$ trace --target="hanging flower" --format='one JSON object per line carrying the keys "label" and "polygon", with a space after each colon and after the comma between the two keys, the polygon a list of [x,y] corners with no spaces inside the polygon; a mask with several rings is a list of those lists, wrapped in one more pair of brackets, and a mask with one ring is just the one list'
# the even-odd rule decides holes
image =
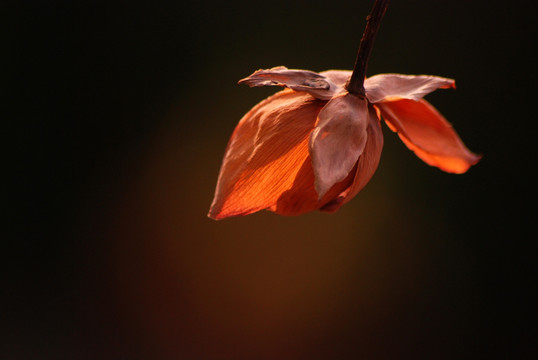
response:
{"label": "hanging flower", "polygon": [[378,166],[383,143],[380,121],[381,115],[387,124],[417,156],[430,165],[451,173],[463,173],[481,158],[467,149],[446,119],[422,97],[438,88],[455,88],[454,80],[433,76],[414,76],[395,74],[380,74],[364,80],[365,98],[350,93],[344,88],[352,72],[332,70],[320,73],[279,67],[267,70],[260,70],[239,82],[252,86],[281,85],[288,88],[259,103],[242,118],[233,133],[226,150],[209,216],[216,219],[239,215],[246,215],[266,208],[281,215],[296,215],[315,210],[333,212],[350,200],[367,184]]}
{"label": "hanging flower", "polygon": [[279,86],[287,88],[255,105],[240,121],[229,140],[218,179],[215,195],[208,216],[215,219],[248,214],[265,209],[284,215],[297,215],[316,210],[333,212],[352,199],[370,180],[378,166],[383,143],[380,121],[384,119],[389,128],[398,133],[404,144],[426,163],[451,173],[464,173],[481,158],[468,150],[446,119],[422,97],[438,88],[455,88],[454,80],[440,77],[420,75],[382,74],[365,79],[366,69],[374,38],[390,0],[376,0],[368,20],[353,72],[332,70],[319,73],[303,70],[292,70],[282,67],[257,71],[239,82],[252,86]]}

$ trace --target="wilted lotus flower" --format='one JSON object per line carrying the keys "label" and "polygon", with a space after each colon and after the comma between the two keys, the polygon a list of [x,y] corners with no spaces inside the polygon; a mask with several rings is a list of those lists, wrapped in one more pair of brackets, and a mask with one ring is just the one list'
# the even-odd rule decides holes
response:
{"label": "wilted lotus flower", "polygon": [[414,76],[395,74],[381,74],[366,79],[364,83],[366,98],[351,94],[344,88],[352,71],[328,71],[320,73],[279,67],[267,70],[260,70],[239,82],[253,86],[278,85],[288,88],[259,103],[242,118],[231,137],[225,154],[209,216],[216,219],[252,213],[266,208],[282,215],[297,215],[317,209],[332,212],[353,198],[368,182],[377,168],[383,144],[383,137],[380,125],[380,114],[391,129],[397,132],[405,144],[422,160],[447,172],[462,173],[481,158],[467,149],[446,119],[422,97],[435,89],[454,87],[454,80],[432,76]]}
{"label": "wilted lotus flower", "polygon": [[[349,201],[368,183],[378,166],[383,143],[380,121],[382,117],[390,128],[398,134],[407,147],[426,163],[452,173],[463,173],[481,158],[468,150],[446,119],[422,97],[439,88],[455,88],[454,80],[433,76],[414,76],[395,74],[380,74],[366,79],[353,73],[356,82],[350,87],[351,71],[330,70],[321,73],[277,67],[266,70],[259,70],[239,82],[252,86],[282,86],[287,88],[264,100],[249,111],[240,121],[229,140],[218,179],[215,195],[208,216],[215,219],[248,214],[265,209],[284,215],[296,215],[315,210],[333,212]],[[364,64],[359,73],[366,73]],[[377,0],[372,13],[379,7]]]}

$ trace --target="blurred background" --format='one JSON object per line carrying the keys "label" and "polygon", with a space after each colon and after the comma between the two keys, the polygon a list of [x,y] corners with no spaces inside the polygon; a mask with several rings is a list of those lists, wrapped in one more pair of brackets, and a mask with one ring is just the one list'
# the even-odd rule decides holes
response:
{"label": "blurred background", "polygon": [[533,358],[537,354],[533,311],[536,307],[535,217],[531,213],[535,200],[536,140],[531,125],[535,122],[536,60],[530,53],[536,46],[536,2],[447,1],[392,1],[379,32],[367,73],[429,74],[456,78],[457,90],[440,90],[426,97],[450,120],[470,150],[484,155],[483,160],[464,175],[448,175],[423,163],[384,125],[385,145],[378,171],[361,194],[335,214],[313,213],[298,217],[280,217],[268,212],[216,222],[206,217],[226,144],[238,120],[254,105],[278,89],[237,86],[237,81],[257,69],[281,65],[312,70],[351,69],[372,1],[163,1],[159,2],[95,1],[5,1],[0,2],[1,92],[5,214],[4,219],[0,358],[5,359],[422,359]]}

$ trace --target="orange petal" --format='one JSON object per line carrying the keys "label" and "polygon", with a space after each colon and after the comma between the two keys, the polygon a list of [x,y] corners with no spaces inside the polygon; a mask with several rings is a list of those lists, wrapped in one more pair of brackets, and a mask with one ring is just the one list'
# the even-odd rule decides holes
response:
{"label": "orange petal", "polygon": [[[259,103],[242,118],[235,130],[227,147],[220,172],[215,195],[208,216],[217,219],[238,215],[244,215],[268,208],[277,211],[283,207],[281,198],[289,197],[291,191],[306,194],[313,191],[313,178],[297,179],[298,173],[305,172],[304,168],[310,166],[308,147],[308,137],[314,126],[317,115],[325,103],[306,93],[284,90]],[[314,210],[318,208],[317,198],[314,191],[315,202],[306,204],[311,207],[298,209],[303,212]],[[283,212],[293,212],[291,208]]]}
{"label": "orange petal", "polygon": [[245,84],[251,87],[268,86],[280,86],[287,87],[296,91],[304,91],[321,100],[330,100],[336,93],[337,88],[329,79],[322,75],[312,71],[304,70],[288,69],[284,66],[280,66],[269,69],[262,69],[258,70],[246,78],[239,81],[239,84]]}
{"label": "orange petal", "polygon": [[[304,162],[303,165],[295,177],[295,181],[289,190],[285,191],[279,198],[274,206],[268,209],[280,215],[300,215],[318,209],[326,211],[324,207],[338,198],[340,194],[351,186],[356,171],[351,171],[345,179],[336,184],[329,190],[326,193],[320,201],[314,186],[314,174],[311,160],[309,156]],[[306,148],[307,143],[303,144]]]}
{"label": "orange petal", "polygon": [[371,105],[368,108],[368,116],[367,139],[364,150],[358,161],[352,174],[352,184],[330,202],[325,205],[321,210],[329,212],[333,212],[337,210],[344,204],[348,202],[358,194],[366,185],[370,180],[377,169],[382,151],[383,143],[383,135],[380,123],[380,116]]}
{"label": "orange petal", "polygon": [[368,100],[372,103],[376,103],[401,99],[409,99],[417,101],[434,90],[441,88],[455,88],[455,80],[436,76],[424,75],[381,74],[365,79],[364,86]]}
{"label": "orange petal", "polygon": [[463,143],[448,121],[430,104],[424,100],[416,101],[403,99],[403,100],[385,102],[376,104],[390,128],[397,133],[408,148],[414,151],[416,155],[429,165],[435,166],[446,172],[455,173],[465,173],[469,167],[477,163],[482,157],[471,152]]}

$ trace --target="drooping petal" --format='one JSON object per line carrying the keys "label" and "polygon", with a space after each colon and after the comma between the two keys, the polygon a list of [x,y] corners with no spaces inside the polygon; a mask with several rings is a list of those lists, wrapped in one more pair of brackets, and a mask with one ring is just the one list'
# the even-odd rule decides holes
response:
{"label": "drooping petal", "polygon": [[313,201],[308,203],[309,209],[301,208],[302,212],[311,211],[320,207],[313,189],[313,174],[310,180],[306,179],[302,182],[296,182],[297,175],[309,160],[308,143],[309,134],[313,130],[317,115],[325,103],[303,92],[284,90],[268,98],[257,105],[244,116],[236,127],[227,147],[218,179],[216,191],[208,216],[217,219],[238,215],[244,215],[268,208],[276,210],[280,197],[293,191],[300,193],[313,193]]}
{"label": "drooping petal", "polygon": [[367,98],[371,103],[375,103],[405,99],[415,100],[417,101],[429,93],[440,88],[455,88],[455,80],[441,77],[425,75],[380,74],[366,79],[364,83]]}
{"label": "drooping petal", "polygon": [[324,76],[315,72],[304,70],[287,69],[285,66],[281,66],[268,69],[262,69],[258,70],[251,75],[239,81],[240,84],[245,84],[251,87],[268,86],[280,86],[289,88],[298,91],[304,91],[321,100],[329,100],[336,94],[337,86]]}
{"label": "drooping petal", "polygon": [[383,135],[380,123],[380,115],[376,111],[373,106],[369,105],[368,110],[368,116],[367,139],[365,147],[363,152],[359,158],[355,169],[352,173],[353,177],[351,185],[331,201],[319,210],[330,212],[334,212],[339,209],[342,205],[348,202],[356,196],[366,185],[370,180],[377,169],[379,163],[383,145]]}
{"label": "drooping petal", "polygon": [[455,173],[465,173],[469,167],[477,163],[482,157],[471,152],[463,143],[451,125],[433,106],[423,99],[416,101],[404,99],[396,101],[385,102],[376,104],[379,108],[383,117],[391,129],[397,133],[408,148],[414,151],[416,155],[429,165],[435,166],[446,172]]}
{"label": "drooping petal", "polygon": [[337,183],[345,179],[354,166],[364,149],[367,137],[368,113],[368,104],[366,99],[348,93],[344,93],[330,100],[318,115],[318,123],[311,135],[309,145],[316,182],[315,183],[316,190],[320,198]]}

